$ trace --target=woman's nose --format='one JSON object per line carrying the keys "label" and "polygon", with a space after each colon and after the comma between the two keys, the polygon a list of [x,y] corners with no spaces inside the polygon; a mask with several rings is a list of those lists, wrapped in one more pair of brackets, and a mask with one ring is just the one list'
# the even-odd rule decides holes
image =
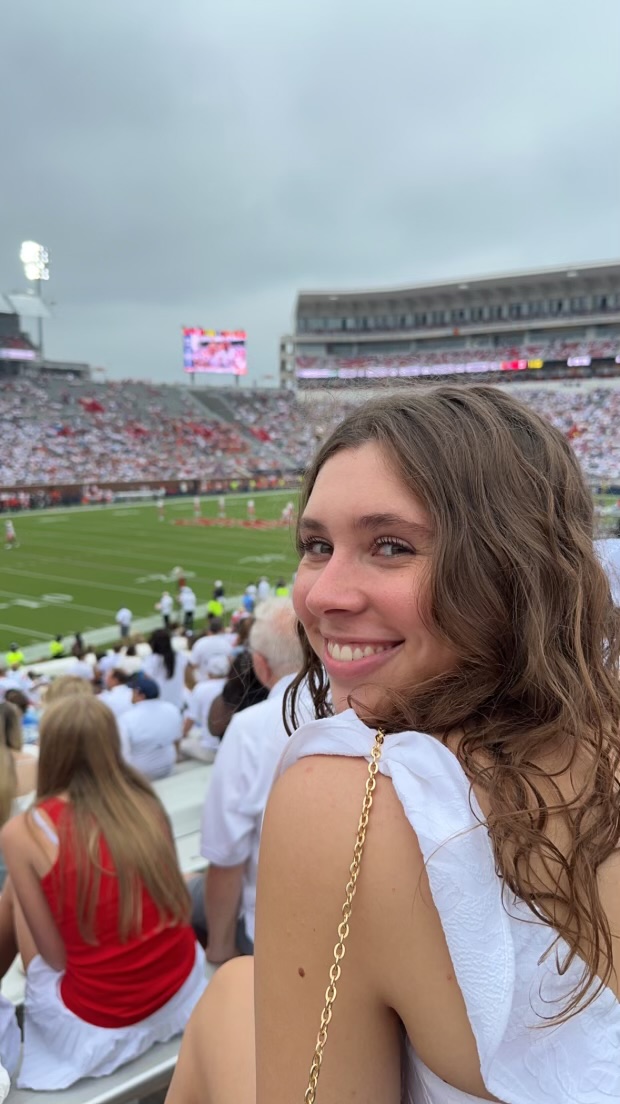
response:
{"label": "woman's nose", "polygon": [[334,552],[329,560],[317,575],[306,594],[306,605],[315,616],[331,610],[340,610],[348,612],[356,612],[364,608],[367,603],[362,567],[349,558]]}

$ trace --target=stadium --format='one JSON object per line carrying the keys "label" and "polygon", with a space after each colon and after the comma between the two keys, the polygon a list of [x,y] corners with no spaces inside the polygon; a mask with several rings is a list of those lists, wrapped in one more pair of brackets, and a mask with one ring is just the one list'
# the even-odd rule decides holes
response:
{"label": "stadium", "polygon": [[[270,574],[291,576],[296,562],[289,527],[259,528],[262,522],[276,525],[320,436],[339,418],[344,405],[381,389],[417,387],[437,381],[482,381],[519,389],[519,394],[563,430],[578,455],[598,503],[601,526],[615,527],[620,486],[620,443],[616,431],[620,405],[620,263],[613,262],[383,290],[300,292],[296,303],[294,333],[280,339],[280,389],[202,388],[131,381],[97,382],[88,365],[48,361],[26,333],[20,310],[41,320],[47,312],[40,296],[14,296],[0,299],[0,421],[5,447],[0,465],[0,512],[15,523],[19,546],[4,562],[4,584],[0,602],[2,651],[16,638],[32,658],[40,654],[50,636],[81,631],[99,643],[115,634],[114,613],[121,600],[130,601],[137,621],[151,624],[158,589],[176,563],[190,571],[205,602],[214,578],[223,577],[230,595],[240,595],[262,566]],[[238,529],[217,525],[217,498],[223,494]],[[245,526],[247,497],[257,500],[257,522]],[[154,502],[165,495],[167,524],[161,526]],[[209,526],[194,525],[194,497],[201,497],[200,513]]]}
{"label": "stadium", "polygon": [[[69,912],[78,968],[51,942],[14,940],[5,956],[0,1013],[0,1059],[20,1077],[6,1104],[37,1104],[42,1089],[54,1104],[162,1104],[172,1077],[171,1104],[188,1099],[174,1082],[183,1075],[182,1034],[216,968],[254,951],[256,876],[263,812],[277,768],[291,746],[283,719],[284,693],[302,663],[299,628],[289,597],[298,564],[293,525],[299,484],[318,444],[352,406],[371,395],[390,396],[392,422],[404,398],[444,381],[463,388],[480,381],[517,395],[561,431],[577,457],[594,499],[599,536],[620,536],[620,261],[383,290],[299,292],[292,331],[281,339],[279,387],[194,386],[196,374],[247,376],[245,331],[184,330],[184,385],[135,380],[102,381],[88,364],[47,360],[42,340],[47,308],[39,295],[0,295],[0,524],[4,532],[0,602],[0,710],[13,788],[2,834],[0,913],[26,866],[60,926]],[[418,678],[417,652],[445,655],[420,613],[411,585],[418,553],[401,537],[363,538],[384,520],[420,535],[423,557],[431,524],[380,511],[396,480],[375,437],[345,449],[326,462],[350,464],[335,486],[323,484],[323,509],[345,519],[361,462],[361,507],[370,487],[378,507],[352,522],[355,565],[386,625],[405,625],[400,638],[329,640],[319,652],[336,713],[305,727],[306,733],[355,717],[355,741],[370,731],[355,714],[342,670],[351,664],[373,672],[413,641],[407,660]],[[461,770],[464,796],[448,789],[442,805],[461,804],[469,820],[453,837],[474,840],[474,853],[445,879],[452,909],[455,883],[467,867],[497,895],[497,864],[490,850],[481,866],[470,785]],[[79,903],[78,866],[84,863],[97,935],[86,938],[54,879],[61,855]],[[118,875],[134,843],[144,899],[130,905],[137,936],[122,934],[125,891]],[[413,777],[432,744],[448,759],[429,768],[429,778],[449,778],[457,757],[425,728],[416,726]],[[68,771],[48,801],[38,734]],[[303,560],[324,566],[329,525],[305,520],[320,533],[302,540]],[[344,743],[310,752],[315,760],[358,756],[344,727]],[[34,795],[45,835],[45,862],[27,813]],[[545,933],[522,907],[539,943],[534,959],[545,963]],[[590,495],[570,457],[585,515],[591,523]],[[63,837],[62,820],[82,804],[82,824]],[[350,881],[335,954],[340,954],[352,896]],[[385,736],[380,728],[370,757],[376,771]],[[373,790],[369,780],[359,832],[365,832]],[[35,963],[49,974],[45,987],[30,983]],[[432,839],[423,867],[451,840]],[[314,705],[302,683],[301,705],[315,721]],[[557,438],[531,416],[539,438]],[[393,729],[398,767],[403,726]],[[13,1009],[26,1019],[22,1044]],[[398,479],[397,497],[416,500]],[[116,888],[100,891],[102,870]],[[91,968],[93,989],[78,987]],[[21,727],[19,741],[9,740],[10,725]],[[362,853],[359,833],[351,877]],[[564,609],[556,636],[571,618]],[[430,805],[426,789],[415,807]]]}

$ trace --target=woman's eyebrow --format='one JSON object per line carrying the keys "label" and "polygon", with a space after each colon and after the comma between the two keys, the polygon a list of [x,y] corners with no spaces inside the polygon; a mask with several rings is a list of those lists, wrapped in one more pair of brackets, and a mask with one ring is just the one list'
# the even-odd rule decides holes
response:
{"label": "woman's eyebrow", "polygon": [[430,527],[420,522],[416,522],[393,513],[376,513],[360,516],[354,523],[355,528],[372,530],[386,528],[397,527],[421,538],[431,539],[432,533]]}
{"label": "woman's eyebrow", "polygon": [[[415,538],[428,540],[432,538],[432,529],[422,523],[412,521],[397,514],[391,513],[375,513],[361,516],[355,520],[354,525],[355,529],[372,530],[396,527],[407,532]],[[304,515],[300,520],[299,527],[302,532],[312,532],[325,535],[328,531],[327,526],[318,520]]]}
{"label": "woman's eyebrow", "polygon": [[299,529],[306,532],[311,531],[316,533],[317,532],[323,534],[327,533],[327,527],[319,521],[310,517],[304,515],[299,522]]}

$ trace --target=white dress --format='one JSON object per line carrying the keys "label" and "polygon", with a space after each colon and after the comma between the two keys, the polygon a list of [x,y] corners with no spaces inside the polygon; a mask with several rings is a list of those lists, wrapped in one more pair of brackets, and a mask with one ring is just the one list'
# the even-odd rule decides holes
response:
{"label": "white dress", "polygon": [[[496,875],[493,851],[481,812],[457,757],[437,740],[426,734],[407,732],[386,737],[378,770],[391,779],[404,811],[418,839],[425,862],[434,902],[439,914],[478,1050],[483,1081],[488,1091],[506,1104],[616,1104],[620,1101],[620,1003],[608,987],[584,1010],[556,1027],[542,1027],[541,1015],[547,1017],[565,1006],[566,996],[581,978],[583,964],[575,960],[563,978],[558,975],[553,954],[541,964],[540,960],[554,938],[552,929],[537,920],[523,902],[504,891],[501,879]],[[335,717],[306,724],[292,736],[279,766],[279,774],[302,757],[319,754],[350,755],[369,759],[375,735],[349,710]],[[479,1099],[450,1086],[428,1069],[409,1045],[408,1084],[403,1104],[479,1104]],[[562,958],[567,945],[560,940],[559,953]]]}

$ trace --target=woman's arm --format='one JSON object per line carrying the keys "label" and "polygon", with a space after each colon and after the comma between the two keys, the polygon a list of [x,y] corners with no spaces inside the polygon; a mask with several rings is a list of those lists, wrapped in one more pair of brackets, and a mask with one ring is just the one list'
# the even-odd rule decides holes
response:
{"label": "woman's arm", "polygon": [[21,814],[8,821],[0,833],[0,844],[11,879],[14,894],[20,906],[38,952],[52,968],[62,971],[66,964],[66,954],[65,947],[42,889],[37,865],[40,869],[42,854],[26,824],[26,814]]}
{"label": "woman's arm", "polygon": [[[268,806],[262,834],[258,888],[255,966],[257,1069],[257,1104],[286,1104],[304,1098],[327,988],[368,771],[364,760],[328,756],[305,758],[288,770],[275,785]],[[318,1093],[321,1104],[339,1104],[348,1099],[360,1104],[399,1104],[401,1081],[401,1024],[386,999],[385,963],[393,949],[387,945],[381,914],[387,886],[379,867],[391,833],[391,818],[403,814],[388,781],[378,778],[363,859],[325,1052]]]}

